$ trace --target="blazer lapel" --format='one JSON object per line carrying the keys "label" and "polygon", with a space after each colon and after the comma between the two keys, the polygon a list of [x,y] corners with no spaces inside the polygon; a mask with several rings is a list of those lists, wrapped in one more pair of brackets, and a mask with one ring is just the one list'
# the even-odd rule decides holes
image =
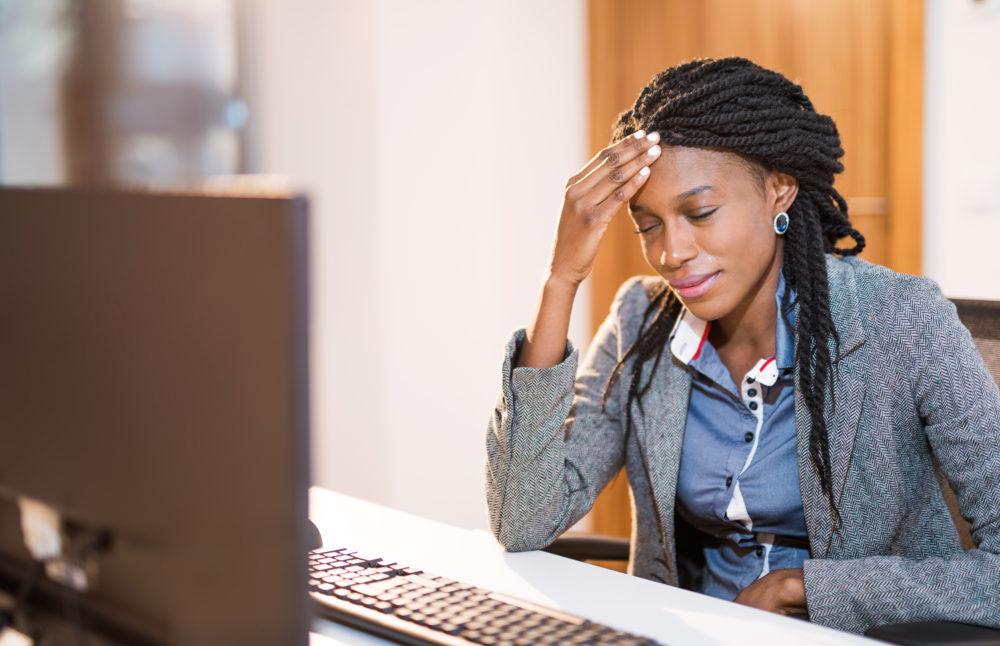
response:
{"label": "blazer lapel", "polygon": [[[834,398],[826,397],[824,415],[827,425],[831,463],[832,488],[838,507],[845,486],[863,404],[865,390],[864,367],[857,349],[865,343],[865,334],[860,323],[853,269],[844,262],[828,256],[827,261],[831,317],[840,339],[839,353],[831,339],[830,353],[834,358],[831,370]],[[794,373],[796,386],[795,400],[798,466],[802,499],[812,555],[815,559],[828,557],[841,544],[833,537],[833,519],[829,504],[820,487],[818,475],[809,453],[809,414],[799,383],[800,374],[796,366]],[[796,321],[801,320],[797,311]]]}
{"label": "blazer lapel", "polygon": [[[643,413],[634,402],[632,410],[636,439],[641,455],[645,456],[645,466],[652,490],[652,496],[662,530],[663,547],[669,572],[675,585],[677,580],[676,545],[674,538],[674,511],[681,452],[691,388],[691,378],[688,372],[675,360],[667,346],[643,403]],[[641,384],[647,379],[653,364],[651,360],[643,367]]]}

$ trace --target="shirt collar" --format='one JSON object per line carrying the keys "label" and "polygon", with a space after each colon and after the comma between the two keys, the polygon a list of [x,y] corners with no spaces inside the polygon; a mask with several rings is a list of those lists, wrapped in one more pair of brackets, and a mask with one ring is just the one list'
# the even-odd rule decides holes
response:
{"label": "shirt collar", "polygon": [[[786,283],[783,275],[783,271],[779,271],[779,281],[775,296],[777,305],[776,340],[776,359],[779,369],[792,369],[794,361],[794,344],[795,312],[793,307],[788,315],[788,324],[786,325],[785,318],[782,314],[782,299],[786,289]],[[793,289],[790,295],[790,304],[794,304],[796,295]]]}
{"label": "shirt collar", "polygon": [[[683,365],[688,365],[701,357],[710,332],[711,322],[702,320],[694,315],[685,306],[679,315],[669,339],[671,352]],[[781,312],[782,298],[787,287],[781,270],[775,296],[778,312],[776,324],[776,354],[774,358],[779,369],[791,369],[794,361],[794,340],[792,335],[794,328],[794,310],[789,313],[789,326]],[[791,299],[794,303],[795,296],[794,290],[791,295]]]}

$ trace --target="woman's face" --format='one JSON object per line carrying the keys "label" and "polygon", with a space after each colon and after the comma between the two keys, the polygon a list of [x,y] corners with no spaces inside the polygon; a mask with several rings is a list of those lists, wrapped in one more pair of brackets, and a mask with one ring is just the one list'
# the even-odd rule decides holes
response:
{"label": "woman's face", "polygon": [[[763,179],[736,155],[707,149],[664,146],[662,154],[651,166],[648,180],[630,202],[629,210],[640,236],[644,254],[651,267],[666,280],[684,305],[696,316],[704,320],[718,320],[733,314],[740,316],[755,302],[773,301],[782,259],[782,240],[774,233],[773,220],[778,212],[787,211],[798,191],[794,178],[775,172],[767,173]],[[767,295],[761,286],[773,284],[773,288]]]}

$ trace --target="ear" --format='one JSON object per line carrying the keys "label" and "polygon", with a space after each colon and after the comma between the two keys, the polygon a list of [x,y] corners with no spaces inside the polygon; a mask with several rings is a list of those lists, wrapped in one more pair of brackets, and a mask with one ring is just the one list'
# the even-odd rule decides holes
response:
{"label": "ear", "polygon": [[797,196],[798,188],[798,182],[794,177],[777,171],[772,171],[769,175],[767,181],[767,195],[769,200],[773,206],[775,215],[779,212],[787,212]]}

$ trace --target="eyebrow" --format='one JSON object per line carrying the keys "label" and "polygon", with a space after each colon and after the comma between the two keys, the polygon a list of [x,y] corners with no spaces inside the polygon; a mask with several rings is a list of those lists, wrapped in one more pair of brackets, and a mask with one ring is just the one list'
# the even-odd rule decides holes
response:
{"label": "eyebrow", "polygon": [[[714,190],[715,187],[711,185],[700,185],[684,192],[678,195],[674,198],[674,203],[678,204],[691,197],[707,191]],[[632,206],[630,203],[628,210],[631,215],[639,212],[649,211],[641,205]]]}
{"label": "eyebrow", "polygon": [[674,200],[675,203],[679,203],[695,195],[714,189],[714,187],[710,185],[701,185],[679,194]]}

